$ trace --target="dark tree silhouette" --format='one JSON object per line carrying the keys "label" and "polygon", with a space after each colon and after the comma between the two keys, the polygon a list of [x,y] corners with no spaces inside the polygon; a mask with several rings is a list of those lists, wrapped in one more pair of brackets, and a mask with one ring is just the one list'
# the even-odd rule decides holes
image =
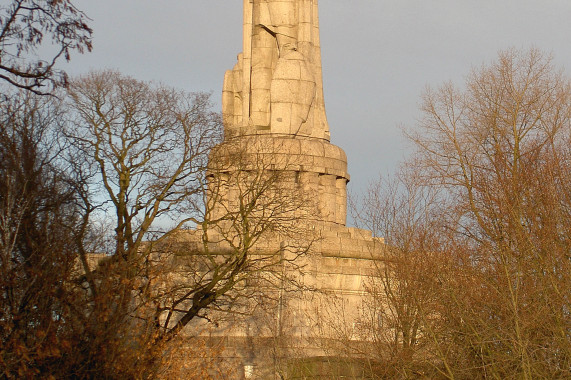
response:
{"label": "dark tree silhouette", "polygon": [[[38,94],[50,94],[54,88],[66,84],[67,78],[64,72],[56,69],[56,63],[63,58],[69,61],[71,52],[75,50],[81,53],[92,50],[91,36],[92,30],[86,23],[87,17],[68,0],[13,0],[4,5],[0,5],[0,79],[14,86],[28,90]],[[49,58],[41,58],[38,53],[40,49]]]}

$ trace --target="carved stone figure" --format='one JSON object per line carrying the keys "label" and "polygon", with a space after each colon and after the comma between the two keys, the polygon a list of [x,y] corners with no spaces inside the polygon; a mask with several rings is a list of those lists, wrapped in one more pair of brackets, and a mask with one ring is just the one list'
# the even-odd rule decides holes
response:
{"label": "carved stone figure", "polygon": [[267,133],[285,135],[312,137],[329,140],[329,130],[326,118],[323,97],[317,0],[244,0],[244,50],[238,57],[238,61],[234,68],[226,73],[223,94],[223,111],[227,133],[231,135],[265,134]]}

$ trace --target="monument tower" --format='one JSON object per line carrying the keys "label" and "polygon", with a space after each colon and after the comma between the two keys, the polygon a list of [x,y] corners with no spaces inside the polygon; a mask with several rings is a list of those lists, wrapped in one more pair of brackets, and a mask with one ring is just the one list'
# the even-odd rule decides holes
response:
{"label": "monument tower", "polygon": [[[279,175],[278,191],[268,198],[275,202],[275,194],[299,194],[311,200],[301,208],[281,210],[279,216],[300,229],[310,229],[314,239],[307,245],[311,247],[299,258],[303,263],[303,274],[291,273],[290,278],[298,276],[303,289],[286,299],[283,282],[267,292],[272,293],[277,306],[270,311],[270,322],[276,329],[263,329],[260,323],[254,322],[255,328],[245,327],[248,322],[235,323],[232,328],[216,333],[235,342],[235,359],[244,366],[245,378],[275,378],[278,350],[269,358],[269,347],[278,335],[288,335],[287,348],[294,346],[299,350],[292,357],[302,360],[325,358],[330,354],[319,341],[325,341],[323,322],[314,318],[317,309],[333,304],[324,298],[335,297],[349,311],[343,314],[349,327],[355,325],[367,278],[374,272],[382,239],[372,237],[371,232],[346,226],[347,208],[347,157],[342,149],[330,143],[330,135],[324,103],[317,0],[244,0],[243,48],[234,67],[225,73],[222,102],[224,123],[224,142],[211,151],[209,167],[211,188],[209,198],[212,209],[212,219],[224,221],[225,215],[239,215],[244,203],[244,189],[253,188],[260,168]],[[284,258],[284,246],[296,247],[279,232],[257,242],[253,252],[276,252]],[[284,333],[282,319],[289,312],[288,331]],[[231,231],[236,222],[232,221],[226,231]],[[261,321],[252,315],[251,321]],[[260,213],[266,213],[262,206]]]}

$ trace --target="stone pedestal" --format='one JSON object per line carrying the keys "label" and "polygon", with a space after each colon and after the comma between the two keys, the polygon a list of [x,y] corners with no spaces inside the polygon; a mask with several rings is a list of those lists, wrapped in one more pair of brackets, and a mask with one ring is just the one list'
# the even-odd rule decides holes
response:
{"label": "stone pedestal", "polygon": [[[275,186],[298,191],[301,197],[306,197],[313,205],[290,211],[298,218],[331,223],[338,225],[345,225],[347,213],[346,187],[349,180],[346,155],[342,149],[322,139],[304,138],[294,138],[277,134],[236,137],[228,140],[216,148],[211,155],[209,177],[213,188],[219,189],[222,182],[235,185],[239,176],[244,178],[243,182],[250,178],[247,173],[255,174],[263,172],[275,174]],[[215,215],[219,216],[237,206],[240,193],[232,190],[231,186],[216,198],[218,205]],[[243,189],[258,185],[252,179],[252,183],[243,183]]]}
{"label": "stone pedestal", "polygon": [[[362,369],[358,361],[348,361],[338,350],[338,343],[363,346],[363,351],[370,348],[371,343],[360,328],[362,308],[368,282],[379,273],[384,245],[384,241],[371,235],[370,231],[350,227],[327,221],[308,222],[307,227],[315,232],[316,239],[307,253],[295,260],[296,270],[289,272],[288,277],[262,289],[257,289],[265,295],[244,310],[245,314],[237,314],[214,326],[199,320],[192,327],[193,334],[201,330],[200,337],[221,345],[224,349],[217,358],[237,370],[237,379],[310,379],[333,378],[333,371],[340,371],[349,379],[369,379],[367,376],[353,377],[348,374]],[[282,260],[287,253],[282,248],[288,244],[277,237],[258,241],[252,252],[261,256],[275,251],[277,266],[272,271],[291,270],[292,266]],[[188,235],[189,242],[196,241],[200,235],[199,231]],[[213,318],[220,321],[228,315]],[[257,302],[262,302],[265,306],[260,308]],[[228,247],[221,246],[220,252]]]}

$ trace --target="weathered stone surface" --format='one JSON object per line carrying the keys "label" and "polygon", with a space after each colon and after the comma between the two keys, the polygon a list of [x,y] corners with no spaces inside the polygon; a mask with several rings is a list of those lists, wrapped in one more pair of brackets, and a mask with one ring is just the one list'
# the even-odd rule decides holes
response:
{"label": "weathered stone surface", "polygon": [[223,90],[223,111],[227,133],[235,135],[272,133],[277,134],[312,137],[329,140],[329,129],[324,108],[317,0],[244,0],[244,35],[243,51],[238,57],[238,61],[234,68],[226,73]]}

